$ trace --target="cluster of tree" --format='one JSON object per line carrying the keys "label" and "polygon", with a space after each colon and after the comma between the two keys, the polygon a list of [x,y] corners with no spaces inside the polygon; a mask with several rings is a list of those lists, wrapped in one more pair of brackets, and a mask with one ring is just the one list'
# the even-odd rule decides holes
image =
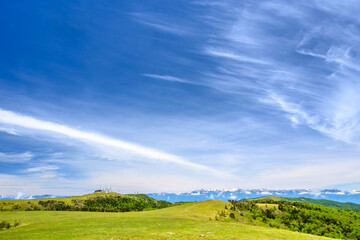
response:
{"label": "cluster of tree", "polygon": [[294,231],[329,237],[345,239],[355,239],[360,240],[360,213],[349,210],[345,210],[307,203],[297,202],[278,201],[268,200],[246,201],[228,201],[232,204],[215,216],[217,220],[235,221],[278,228],[282,228]]}
{"label": "cluster of tree", "polygon": [[129,194],[125,196],[129,196],[141,199],[144,201],[147,206],[145,209],[158,209],[167,207],[175,205],[163,200],[156,200],[152,198],[145,194]]}
{"label": "cluster of tree", "polygon": [[97,196],[90,197],[86,199],[81,198],[77,199],[72,199],[68,201],[54,200],[41,200],[37,202],[27,202],[25,206],[17,204],[11,206],[11,208],[6,208],[9,210],[16,210],[35,211],[39,210],[58,211],[87,211],[110,212],[116,212],[139,211],[154,209],[158,209],[168,207],[172,205],[170,202],[156,200],[144,194],[137,194],[135,195],[119,195]]}
{"label": "cluster of tree", "polygon": [[13,225],[11,225],[11,223],[7,221],[1,221],[0,224],[0,230],[5,229],[9,229],[11,227],[16,227],[22,224],[21,223],[20,221],[15,221]]}
{"label": "cluster of tree", "polygon": [[240,201],[250,201],[248,200],[255,201],[268,200],[279,201],[300,202],[321,205],[330,207],[334,207],[342,209],[346,209],[358,212],[360,212],[360,204],[353,203],[349,202],[339,202],[325,199],[321,199],[303,198],[304,197],[296,198],[287,197],[271,196],[265,196],[267,197],[263,197],[254,199],[243,199]]}
{"label": "cluster of tree", "polygon": [[[74,210],[73,207],[67,204],[63,201],[49,200],[45,201],[39,201],[38,204],[42,206],[44,210],[57,211],[59,211]],[[36,207],[38,206],[32,206],[36,209],[33,210],[41,210],[41,208]]]}
{"label": "cluster of tree", "polygon": [[145,198],[130,196],[113,196],[111,197],[98,197],[92,198],[85,200],[83,208],[89,211],[101,211],[116,212],[139,211],[150,209],[156,209],[168,207],[172,204],[165,201],[159,201],[149,198]]}

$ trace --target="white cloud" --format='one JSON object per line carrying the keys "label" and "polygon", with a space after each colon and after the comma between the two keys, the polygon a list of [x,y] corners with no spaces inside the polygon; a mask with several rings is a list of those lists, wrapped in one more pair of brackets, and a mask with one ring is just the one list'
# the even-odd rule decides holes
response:
{"label": "white cloud", "polygon": [[184,27],[185,25],[181,22],[175,22],[164,19],[164,17],[160,15],[152,14],[148,14],[136,12],[131,13],[131,14],[134,20],[135,21],[142,24],[146,25],[157,30],[172,34],[179,35],[187,35],[191,33],[192,31],[186,27]]}
{"label": "white cloud", "polygon": [[58,172],[59,169],[61,168],[55,165],[44,165],[42,166],[28,168],[25,170],[23,172],[39,179],[46,179],[55,178],[60,179],[63,175],[63,174]]}
{"label": "white cloud", "polygon": [[298,193],[298,195],[302,195],[309,194],[312,192],[305,191],[303,192]]}
{"label": "white cloud", "polygon": [[4,132],[12,135],[18,135],[18,134],[15,129],[11,128],[4,127],[0,127],[0,132]]}
{"label": "white cloud", "polygon": [[240,62],[244,62],[257,64],[261,64],[265,65],[269,64],[269,63],[261,59],[256,58],[245,55],[242,55],[236,54],[233,52],[228,51],[221,49],[216,49],[211,47],[207,47],[205,50],[205,53],[212,56],[217,57],[227,58],[233,60],[239,61]]}
{"label": "white cloud", "polygon": [[[359,36],[357,28],[347,22],[354,21],[352,15],[345,12],[356,12],[360,9],[351,7],[354,3],[340,4],[321,1],[321,4],[315,3],[303,3],[289,4],[283,1],[265,1],[257,3],[245,3],[240,9],[236,3],[229,4],[215,13],[210,11],[211,17],[208,24],[219,30],[204,46],[204,54],[214,57],[218,62],[218,67],[203,74],[208,78],[207,84],[232,96],[235,101],[239,97],[242,102],[245,95],[259,99],[261,103],[274,106],[284,112],[283,116],[289,120],[293,127],[305,125],[329,137],[348,143],[360,143],[359,133],[360,105],[358,77],[360,72],[358,49]],[[328,11],[328,15],[317,24],[312,23],[319,20],[316,11]],[[302,64],[297,64],[290,61],[296,53],[303,56],[297,62]],[[223,61],[227,59],[233,61]]]}
{"label": "white cloud", "polygon": [[175,77],[167,75],[148,74],[142,74],[143,76],[151,78],[163,80],[175,82],[187,83],[192,84],[197,84],[190,81]]}
{"label": "white cloud", "polygon": [[206,166],[191,162],[174,155],[138,145],[120,140],[112,138],[89,132],[79,130],[62,125],[50,122],[39,120],[32,117],[21,115],[13,112],[0,109],[0,123],[9,124],[16,126],[37,130],[50,132],[60,134],[78,140],[93,144],[95,143],[132,152],[138,154],[147,158],[160,160],[166,162],[174,163],[188,167],[197,170],[201,170],[209,172],[213,174],[221,174],[218,171]]}
{"label": "white cloud", "polygon": [[268,183],[276,188],[282,188],[288,185],[292,186],[294,188],[317,188],[337,184],[340,182],[344,183],[349,182],[356,182],[360,173],[360,164],[357,159],[343,159],[340,161],[337,159],[334,160],[330,160],[325,163],[301,164],[301,163],[291,167],[287,167],[286,169],[281,169],[268,171],[264,171],[259,177],[261,181]]}
{"label": "white cloud", "polygon": [[323,194],[330,194],[341,195],[345,195],[345,192],[343,191],[340,191],[336,192],[323,192]]}
{"label": "white cloud", "polygon": [[192,4],[204,6],[219,7],[224,7],[228,6],[227,2],[223,1],[216,1],[214,0],[210,1],[204,0],[200,0],[198,1],[193,1]]}
{"label": "white cloud", "polygon": [[266,191],[263,191],[259,193],[262,195],[271,195],[271,193]]}
{"label": "white cloud", "polygon": [[17,163],[21,163],[29,161],[34,157],[34,154],[30,152],[18,153],[6,153],[0,152],[0,162]]}
{"label": "white cloud", "polygon": [[[91,184],[123,184],[122,189],[150,190],[154,191],[183,189],[185,177],[187,190],[195,189],[194,182],[199,183],[199,188],[216,184],[221,188],[225,186],[234,187],[234,182],[241,183],[239,187],[264,186],[287,187],[291,186],[308,187],[355,181],[358,167],[352,164],[354,160],[344,159],[344,155],[359,155],[353,145],[343,144],[360,142],[359,118],[360,114],[359,54],[358,43],[360,39],[356,24],[359,20],[355,18],[359,9],[354,0],[343,3],[324,1],[290,2],[277,1],[195,1],[197,9],[203,8],[200,14],[190,15],[185,19],[159,12],[130,14],[134,20],[155,30],[189,38],[201,35],[188,49],[181,49],[180,54],[166,52],[166,61],[184,66],[190,71],[183,75],[178,70],[176,76],[168,75],[168,66],[162,65],[154,72],[166,74],[143,73],[144,77],[179,83],[195,84],[219,90],[206,92],[214,99],[201,99],[209,102],[198,107],[199,114],[183,117],[179,115],[160,117],[152,112],[150,117],[141,114],[129,117],[131,124],[124,124],[125,128],[136,128],[136,131],[130,130],[135,139],[137,129],[142,129],[141,145],[41,120],[0,109],[0,122],[7,123],[0,131],[19,134],[23,131],[12,126],[59,134],[90,145],[91,149],[85,151],[81,157],[90,156],[91,160],[64,159],[74,166],[86,168],[83,173],[94,178]],[[188,175],[185,166],[213,174],[214,170],[203,165],[236,173],[239,178],[235,181],[215,180],[201,181]],[[137,163],[128,164],[137,171],[124,173],[120,177],[107,172],[117,172],[128,167],[126,161],[103,161],[124,159],[129,152],[137,154]],[[158,160],[181,165],[171,169],[165,164],[164,171],[143,177],[144,172],[151,172],[162,166],[141,162],[145,158],[153,163]],[[316,159],[318,155],[329,156],[333,155],[343,164],[339,166],[333,163],[328,167],[326,162]],[[184,154],[203,166],[186,159],[157,149]],[[167,43],[172,44],[180,38],[166,38]],[[171,179],[169,171],[180,174]],[[150,119],[157,126],[147,126]],[[212,104],[214,100],[225,104],[221,105]],[[118,120],[119,115],[108,114]],[[188,99],[181,99],[178,103],[184,103]],[[315,131],[329,138],[318,136]],[[205,108],[206,116],[200,115]],[[157,34],[156,40],[164,36]],[[203,54],[196,58],[193,54]],[[193,101],[191,107],[199,102]],[[254,121],[240,120],[247,118]],[[93,149],[96,154],[89,154]],[[337,175],[336,179],[328,176]]]}
{"label": "white cloud", "polygon": [[30,174],[19,176],[20,175],[4,174],[0,174],[0,190],[2,194],[14,195],[14,193],[21,192],[27,194],[35,195],[44,194],[50,194],[57,195],[61,194],[72,195],[79,195],[84,194],[89,192],[88,186],[83,181],[80,185],[78,180],[74,181],[63,179],[62,178],[60,182],[58,178],[43,178],[38,174]]}
{"label": "white cloud", "polygon": [[16,193],[15,199],[19,199],[26,193],[20,192],[16,192]]}
{"label": "white cloud", "polygon": [[59,168],[58,166],[54,165],[44,165],[46,166],[35,167],[29,168],[25,171],[28,172],[32,173],[35,172],[44,172],[58,170]]}

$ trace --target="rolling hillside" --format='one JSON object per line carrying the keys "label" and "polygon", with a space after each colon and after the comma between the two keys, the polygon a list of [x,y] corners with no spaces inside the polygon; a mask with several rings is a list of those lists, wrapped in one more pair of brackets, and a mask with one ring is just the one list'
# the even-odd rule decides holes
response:
{"label": "rolling hillside", "polygon": [[351,210],[308,203],[297,201],[281,201],[281,198],[271,196],[266,198],[261,198],[238,201],[233,200],[229,202],[231,205],[227,206],[216,215],[216,220],[226,222],[239,222],[251,225],[261,226],[288,230],[322,236],[344,239],[351,239],[360,240],[360,213]]}
{"label": "rolling hillside", "polygon": [[[321,237],[279,229],[275,229],[232,222],[222,222],[213,220],[217,212],[230,203],[223,201],[211,200],[201,202],[191,203],[150,211],[117,213],[101,212],[47,211],[6,211],[0,212],[0,218],[12,222],[19,219],[22,223],[21,226],[0,231],[0,239],[4,240],[13,239],[127,239],[233,239],[252,240],[256,239],[263,240],[273,239],[294,240],[304,240],[308,239],[317,240],[329,238]],[[211,222],[208,217],[212,218]]]}
{"label": "rolling hillside", "polygon": [[266,196],[257,198],[243,199],[241,201],[262,200],[286,201],[291,202],[301,202],[313,204],[317,204],[329,207],[333,207],[342,209],[346,209],[354,211],[360,212],[360,204],[353,203],[349,202],[344,203],[335,201],[322,199],[302,198],[303,197],[298,198],[282,197],[271,195],[270,196]]}

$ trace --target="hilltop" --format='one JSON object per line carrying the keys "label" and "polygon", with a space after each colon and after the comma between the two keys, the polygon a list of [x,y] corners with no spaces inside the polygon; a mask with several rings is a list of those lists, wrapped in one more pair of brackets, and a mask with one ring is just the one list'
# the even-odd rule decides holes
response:
{"label": "hilltop", "polygon": [[301,198],[282,197],[271,195],[262,197],[254,198],[245,198],[239,201],[246,201],[267,200],[279,201],[296,202],[301,202],[305,203],[316,204],[325,206],[338,208],[342,209],[346,209],[354,211],[360,212],[360,204],[353,203],[349,202],[339,202],[330,200],[322,199],[316,199],[300,197]]}
{"label": "hilltop", "polygon": [[20,210],[33,211],[48,210],[86,211],[119,212],[134,211],[138,211],[163,208],[171,206],[171,203],[160,200],[156,200],[144,194],[133,194],[125,195],[113,192],[97,192],[95,193],[87,194],[82,196],[78,196],[59,198],[28,199],[24,200],[4,200],[0,201],[0,211],[13,210]]}

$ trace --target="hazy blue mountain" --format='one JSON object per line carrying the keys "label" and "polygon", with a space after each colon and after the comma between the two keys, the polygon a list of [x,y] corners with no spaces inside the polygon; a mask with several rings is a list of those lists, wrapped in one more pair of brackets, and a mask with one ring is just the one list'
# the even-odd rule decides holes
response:
{"label": "hazy blue mountain", "polygon": [[0,200],[4,200],[19,199],[39,199],[46,198],[50,198],[67,197],[65,196],[58,196],[46,194],[42,195],[36,195],[28,196],[24,195],[20,196],[10,195],[1,195],[0,193]]}
{"label": "hazy blue mountain", "polygon": [[[316,190],[302,189],[278,190],[256,189],[244,190],[246,189],[201,189],[185,193],[149,193],[147,195],[157,200],[163,200],[171,202],[188,201],[200,201],[212,199],[223,200],[239,200],[245,198],[255,198],[263,196],[272,195],[283,197],[300,197],[318,199],[334,200],[334,201],[360,203],[360,190],[345,191],[334,189],[326,189],[315,191]],[[35,199],[46,198],[65,197],[63,196],[57,196],[47,194],[41,195],[28,196],[24,195],[20,196],[10,195],[0,195],[0,200],[11,199]]]}
{"label": "hazy blue mountain", "polygon": [[155,193],[147,194],[151,197],[158,200],[165,200],[170,202],[185,201],[199,201],[212,199],[225,200],[237,200],[245,198],[254,198],[263,196],[272,195],[284,197],[300,197],[318,199],[324,199],[337,201],[342,202],[349,202],[360,203],[360,190],[344,191],[333,189],[325,189],[317,191],[306,189],[277,190],[257,189],[246,190],[242,189],[223,189],[225,190],[213,189],[208,190],[206,189],[202,189],[186,193]]}

